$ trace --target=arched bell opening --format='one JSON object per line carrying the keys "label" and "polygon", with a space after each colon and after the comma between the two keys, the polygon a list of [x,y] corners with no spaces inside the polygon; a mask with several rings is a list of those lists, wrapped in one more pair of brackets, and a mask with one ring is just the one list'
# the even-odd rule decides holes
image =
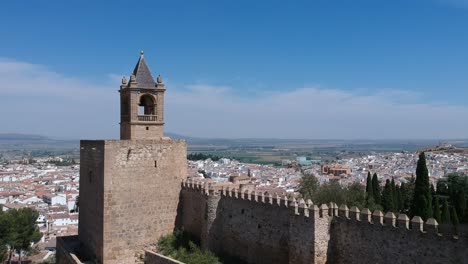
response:
{"label": "arched bell opening", "polygon": [[138,116],[140,121],[156,121],[156,106],[155,101],[153,96],[148,94],[146,94],[140,97]]}

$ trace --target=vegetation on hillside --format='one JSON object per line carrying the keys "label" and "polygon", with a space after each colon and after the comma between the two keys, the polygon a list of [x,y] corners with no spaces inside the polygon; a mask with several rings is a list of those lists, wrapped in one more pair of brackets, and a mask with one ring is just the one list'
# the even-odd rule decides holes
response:
{"label": "vegetation on hillside", "polygon": [[315,176],[310,175],[304,176],[299,188],[299,191],[304,199],[310,199],[316,204],[321,204],[325,203],[334,202],[338,204],[345,204],[349,206],[358,206],[362,207],[365,206],[365,198],[366,200],[364,189],[362,186],[356,183],[346,187],[341,186],[338,182],[331,182],[319,185],[318,181]]}
{"label": "vegetation on hillside", "polygon": [[197,243],[197,240],[186,232],[178,230],[171,234],[162,237],[158,242],[157,247],[159,252],[164,255],[188,264],[245,264],[245,262],[238,258],[225,255],[221,255],[217,256],[210,252],[201,249]]}
{"label": "vegetation on hillside", "polygon": [[203,160],[210,159],[214,161],[217,161],[222,158],[221,157],[215,156],[209,154],[197,153],[191,153],[187,155],[187,159],[190,160],[195,161],[199,160]]}
{"label": "vegetation on hillside", "polygon": [[179,231],[175,231],[174,233],[162,237],[158,242],[158,251],[162,254],[185,263],[190,264],[221,264],[220,260],[216,256],[210,252],[206,251],[200,249],[190,236],[185,232]]}
{"label": "vegetation on hillside", "polygon": [[31,251],[31,244],[40,241],[41,235],[36,224],[36,221],[39,215],[37,211],[29,208],[22,208],[20,209],[11,209],[5,212],[0,209],[0,262],[6,260],[7,258],[9,263],[14,252],[18,252],[21,261],[22,253]]}

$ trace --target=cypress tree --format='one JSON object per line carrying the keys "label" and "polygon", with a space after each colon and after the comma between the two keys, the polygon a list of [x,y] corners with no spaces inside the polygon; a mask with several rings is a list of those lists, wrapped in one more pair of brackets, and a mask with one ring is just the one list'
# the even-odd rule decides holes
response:
{"label": "cypress tree", "polygon": [[397,185],[397,206],[398,204],[397,208],[399,212],[403,211],[404,207],[403,200],[402,188],[401,187],[403,186],[398,187]]}
{"label": "cypress tree", "polygon": [[440,208],[439,199],[438,197],[435,197],[433,213],[434,213],[434,217],[439,224],[443,223],[441,221],[441,212]]}
{"label": "cypress tree", "polygon": [[402,183],[399,189],[400,189],[401,197],[401,201],[402,205],[400,210],[403,211],[401,212],[407,211],[407,198],[406,200],[407,195],[406,184],[404,183]]}
{"label": "cypress tree", "polygon": [[394,202],[392,189],[390,180],[387,179],[385,184],[384,189],[382,193],[382,204],[385,212],[386,211],[394,211]]}
{"label": "cypress tree", "polygon": [[452,216],[453,222],[452,222],[455,236],[456,235],[458,235],[458,231],[459,221],[457,214],[457,212],[455,208],[452,208]]}
{"label": "cypress tree", "polygon": [[430,187],[429,182],[429,175],[426,163],[425,153],[421,151],[417,165],[416,172],[416,177],[414,195],[411,211],[411,216],[419,216],[423,219],[426,220],[432,216],[432,200]]}
{"label": "cypress tree", "polygon": [[465,192],[463,189],[457,193],[455,202],[454,206],[457,212],[457,215],[460,216],[461,219],[464,219],[464,215],[466,208]]}
{"label": "cypress tree", "polygon": [[369,201],[370,198],[373,198],[373,191],[372,180],[370,171],[368,171],[367,181],[366,186],[366,201]]}
{"label": "cypress tree", "polygon": [[377,205],[381,205],[382,203],[381,194],[381,190],[379,181],[377,175],[377,173],[374,173],[372,180],[373,196],[374,200]]}
{"label": "cypress tree", "polygon": [[[464,217],[460,217],[461,222],[464,223],[468,223],[468,205],[465,209],[463,216]],[[0,209],[1,211],[1,207]]]}
{"label": "cypress tree", "polygon": [[443,204],[442,211],[441,220],[443,224],[451,224],[450,213],[447,200],[445,200]]}
{"label": "cypress tree", "polygon": [[392,200],[393,204],[392,207],[394,212],[396,212],[398,209],[398,205],[397,194],[395,182],[393,177],[392,176],[391,184]]}

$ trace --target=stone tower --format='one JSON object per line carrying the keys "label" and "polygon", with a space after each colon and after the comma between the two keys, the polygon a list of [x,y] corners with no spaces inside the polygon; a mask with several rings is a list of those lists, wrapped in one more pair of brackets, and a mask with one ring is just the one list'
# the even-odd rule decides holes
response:
{"label": "stone tower", "polygon": [[182,140],[173,140],[163,136],[163,111],[165,89],[160,76],[155,83],[142,53],[128,83],[123,79],[120,91],[121,99],[121,140],[81,140],[80,145],[80,205],[78,239],[80,245],[79,254],[81,258],[99,263],[119,264],[140,262],[139,256],[145,246],[156,242],[160,236],[174,232],[182,180],[187,176],[186,142]]}
{"label": "stone tower", "polygon": [[156,139],[163,136],[164,118],[164,97],[165,87],[161,76],[157,76],[157,81],[155,82],[145,60],[143,51],[142,51],[128,83],[125,77],[122,80],[122,84],[119,91],[120,92],[121,108],[120,137],[122,140],[135,139]]}

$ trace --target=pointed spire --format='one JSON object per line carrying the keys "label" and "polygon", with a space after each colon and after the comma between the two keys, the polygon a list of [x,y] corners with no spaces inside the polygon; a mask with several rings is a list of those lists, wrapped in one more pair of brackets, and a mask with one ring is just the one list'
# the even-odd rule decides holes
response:
{"label": "pointed spire", "polygon": [[156,82],[155,82],[150,70],[146,63],[145,59],[144,58],[144,54],[143,50],[141,51],[140,52],[140,56],[138,61],[134,69],[132,74],[135,75],[137,83],[139,84],[139,87],[144,88],[153,88],[156,86]]}

